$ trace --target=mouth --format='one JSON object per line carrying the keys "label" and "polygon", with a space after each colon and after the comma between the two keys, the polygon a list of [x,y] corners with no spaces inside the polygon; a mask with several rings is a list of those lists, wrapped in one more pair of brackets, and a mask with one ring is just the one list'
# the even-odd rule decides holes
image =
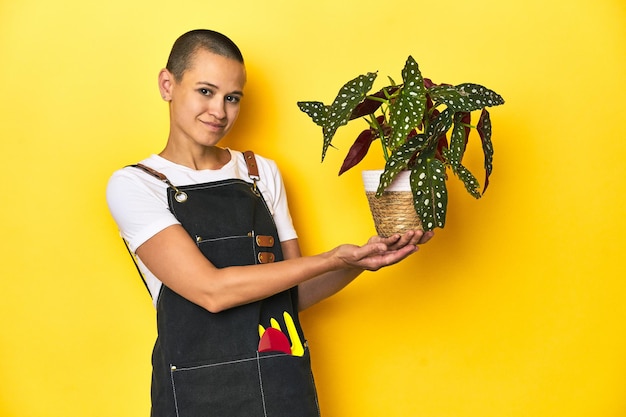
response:
{"label": "mouth", "polygon": [[218,131],[223,130],[226,126],[225,124],[221,123],[212,122],[208,122],[200,120],[201,123],[205,126],[211,130]]}

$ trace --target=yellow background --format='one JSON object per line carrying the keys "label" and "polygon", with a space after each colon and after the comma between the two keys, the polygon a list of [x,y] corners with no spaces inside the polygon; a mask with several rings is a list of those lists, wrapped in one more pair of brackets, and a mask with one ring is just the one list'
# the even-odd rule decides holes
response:
{"label": "yellow background", "polygon": [[[523,1],[319,0],[309,2],[240,0],[236,2],[178,1],[85,1],[3,0],[0,4],[0,153],[2,262],[0,268],[0,415],[14,417],[148,416],[150,356],[154,335],[154,311],[105,206],[104,190],[111,171],[162,149],[167,131],[167,108],[158,95],[156,77],[176,36],[192,28],[207,27],[225,32],[239,44],[247,61],[249,79],[240,122],[226,145],[273,157],[282,168],[303,250],[311,255],[343,242],[363,242],[374,232],[357,169],[335,177],[355,129],[346,126],[324,163],[320,165],[321,133],[296,106],[297,100],[331,100],[343,82],[361,73],[378,70],[381,80],[388,74],[397,80],[407,55],[413,54],[425,75],[440,83],[478,82],[500,92],[508,103],[493,110],[495,158],[491,186],[482,200],[475,201],[451,178],[448,224],[419,253],[402,264],[360,278],[345,291],[302,314],[311,347],[324,417],[367,416],[536,416],[626,416],[626,288],[624,203],[626,142],[626,6],[622,0]],[[372,154],[362,167],[380,168],[381,158]],[[480,168],[479,154],[470,152],[468,164]]]}

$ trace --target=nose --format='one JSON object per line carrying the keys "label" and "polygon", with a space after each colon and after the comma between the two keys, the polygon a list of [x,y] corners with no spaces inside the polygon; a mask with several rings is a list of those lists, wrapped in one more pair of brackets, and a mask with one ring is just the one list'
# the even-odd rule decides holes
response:
{"label": "nose", "polygon": [[226,117],[225,102],[224,98],[219,97],[215,97],[215,99],[211,101],[209,108],[209,113],[214,117],[221,120]]}

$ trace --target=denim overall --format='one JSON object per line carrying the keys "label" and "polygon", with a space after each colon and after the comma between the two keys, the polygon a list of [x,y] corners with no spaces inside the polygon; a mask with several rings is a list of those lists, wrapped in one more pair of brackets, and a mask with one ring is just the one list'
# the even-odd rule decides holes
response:
{"label": "denim overall", "polygon": [[[298,318],[296,287],[262,300],[216,313],[212,313],[180,296],[163,284],[156,306],[158,335],[153,351],[152,402],[151,417],[320,417],[308,350]],[[196,243],[204,256],[218,268],[281,261],[283,257],[274,221],[262,196],[254,185],[237,178],[202,184],[176,187],[162,174],[143,166],[133,165],[168,183],[168,203],[171,211]],[[261,335],[276,336],[277,331],[287,350],[274,350],[271,343],[260,346]],[[254,157],[247,153],[245,158],[251,158],[254,169]]]}

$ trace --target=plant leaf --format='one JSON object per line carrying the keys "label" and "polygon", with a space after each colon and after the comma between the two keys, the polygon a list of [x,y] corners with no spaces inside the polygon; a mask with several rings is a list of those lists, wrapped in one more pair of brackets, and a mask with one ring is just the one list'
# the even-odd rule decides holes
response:
{"label": "plant leaf", "polygon": [[470,113],[456,113],[454,117],[454,125],[451,136],[450,141],[449,151],[447,155],[449,164],[453,166],[460,165],[465,152],[467,140],[467,130],[468,130],[464,124],[464,115],[469,114]]}
{"label": "plant leaf", "polygon": [[366,129],[359,135],[349,150],[347,155],[341,167],[338,175],[340,175],[356,165],[364,158],[368,151],[372,142],[376,137],[371,129]]}
{"label": "plant leaf", "polygon": [[456,111],[462,110],[465,106],[464,104],[465,100],[464,96],[454,86],[446,85],[435,85],[428,88],[427,93],[434,103],[434,105],[444,104]]}
{"label": "plant leaf", "polygon": [[424,81],[424,85],[426,89],[429,89],[434,86],[439,85],[437,84],[436,84],[429,78],[424,77],[423,79]]}
{"label": "plant leaf", "polygon": [[464,111],[472,111],[488,107],[504,104],[503,98],[495,92],[481,85],[470,83],[465,83],[455,86],[456,90],[464,97],[463,104],[464,105],[457,110]]}
{"label": "plant leaf", "polygon": [[464,126],[465,134],[465,145],[467,145],[471,128],[471,113],[469,112],[460,112],[460,122],[466,126]]}
{"label": "plant leaf", "polygon": [[328,113],[328,106],[325,106],[322,102],[316,101],[301,101],[296,103],[301,111],[305,112],[317,125],[323,127],[327,123]]}
{"label": "plant leaf", "polygon": [[433,157],[433,153],[426,156],[420,155],[411,171],[410,180],[413,193],[414,203],[414,207],[422,222],[422,225],[425,231],[430,231],[437,227],[443,228],[445,224],[448,198],[447,195],[445,167],[442,162]]}
{"label": "plant leaf", "polygon": [[423,118],[426,105],[426,92],[423,79],[417,63],[412,56],[409,56],[402,71],[403,83],[399,95],[390,105],[390,125],[392,128],[392,136],[390,139],[390,146],[393,148],[400,146],[405,140],[409,132],[419,126]]}
{"label": "plant leaf", "polygon": [[427,91],[428,96],[434,101],[435,105],[443,104],[457,112],[469,112],[486,107],[499,105],[504,103],[502,97],[493,91],[483,86],[477,84],[465,83],[457,86],[445,85],[447,84],[431,86]]}
{"label": "plant leaf", "polygon": [[379,186],[376,193],[376,196],[381,196],[383,192],[391,183],[395,178],[399,172],[407,168],[409,162],[417,152],[424,148],[426,143],[424,134],[416,134],[407,139],[407,142],[404,143],[391,154],[386,164],[383,172],[381,176]]}
{"label": "plant leaf", "polygon": [[481,194],[479,190],[479,184],[474,176],[466,167],[461,164],[453,165],[452,168],[453,171],[459,178],[464,184],[466,189],[473,197],[477,199],[481,197]]}
{"label": "plant leaf", "polygon": [[350,120],[369,115],[374,113],[383,104],[380,100],[372,99],[370,98],[373,97],[379,99],[386,99],[388,95],[392,95],[397,91],[399,87],[391,85],[380,90],[376,93],[372,95],[368,95],[362,102],[357,105],[350,116]]}
{"label": "plant leaf", "polygon": [[449,130],[452,126],[454,113],[452,109],[447,108],[440,113],[438,113],[436,109],[432,114],[437,114],[436,118],[434,119],[428,127],[426,134],[428,138],[428,142],[432,143],[436,141]]}
{"label": "plant leaf", "polygon": [[363,101],[367,93],[371,88],[375,79],[378,74],[369,72],[369,73],[361,75],[347,82],[339,91],[331,106],[325,106],[319,102],[298,102],[299,108],[313,118],[314,113],[319,114],[313,119],[316,124],[322,126],[323,134],[322,162],[324,160],[326,152],[332,141],[337,129],[347,123],[352,112],[357,105]]}
{"label": "plant leaf", "polygon": [[478,133],[481,139],[484,156],[485,178],[483,193],[485,192],[489,184],[489,178],[491,174],[493,166],[492,165],[494,151],[491,139],[492,129],[489,112],[485,109],[483,109],[480,116],[477,126]]}
{"label": "plant leaf", "polygon": [[444,162],[443,154],[444,150],[449,148],[448,141],[446,136],[445,134],[440,136],[437,145],[435,155],[435,157],[443,162]]}

